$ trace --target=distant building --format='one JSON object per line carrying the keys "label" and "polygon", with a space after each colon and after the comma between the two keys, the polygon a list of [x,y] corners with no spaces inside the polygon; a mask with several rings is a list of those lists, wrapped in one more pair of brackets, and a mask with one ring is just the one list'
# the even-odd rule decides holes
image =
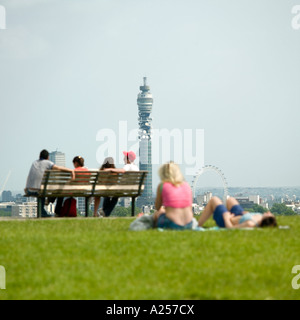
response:
{"label": "distant building", "polygon": [[239,196],[235,197],[236,199],[243,208],[244,209],[251,209],[254,205],[255,204],[254,201],[250,200],[251,199],[247,196]]}
{"label": "distant building", "polygon": [[77,208],[78,212],[80,215],[84,215],[85,213],[85,198],[81,197],[75,199],[77,199]]}
{"label": "distant building", "polygon": [[12,192],[10,191],[3,191],[2,194],[2,202],[9,202],[13,201]]}
{"label": "distant building", "polygon": [[208,191],[210,192],[204,192],[206,193],[197,196],[196,201],[198,205],[200,205],[207,204],[212,197],[212,192]]}
{"label": "distant building", "polygon": [[35,202],[36,200],[36,198],[34,197],[25,197],[21,194],[16,194],[15,199],[15,203],[18,204],[22,204],[24,202]]}
{"label": "distant building", "polygon": [[[84,216],[85,214],[85,200],[87,200],[83,197],[78,197],[76,198],[77,202],[77,212],[79,215]],[[90,199],[88,206],[88,210],[93,212],[94,210],[94,198]]]}
{"label": "distant building", "polygon": [[126,208],[130,207],[131,205],[131,198],[129,197],[122,197],[119,202],[121,206],[125,207]]}
{"label": "distant building", "polygon": [[235,196],[236,199],[244,209],[249,209],[253,208],[254,205],[258,205],[263,207],[267,209],[269,208],[268,202],[260,197],[260,195],[251,195],[247,196]]}
{"label": "distant building", "polygon": [[12,217],[33,218],[32,217],[37,217],[37,206],[36,202],[28,202],[22,204],[12,205]]}
{"label": "distant building", "polygon": [[[19,203],[12,203],[11,208],[11,216],[13,217],[26,218],[30,218],[37,217],[37,203],[36,198],[28,198],[27,202]],[[53,215],[54,215],[54,211],[55,207],[53,203],[49,203],[45,208],[47,212]],[[33,199],[33,201],[29,200],[29,199]]]}
{"label": "distant building", "polygon": [[256,204],[260,205],[261,203],[260,196],[258,195],[249,195],[249,201],[251,201],[255,204]]}
{"label": "distant building", "polygon": [[140,92],[137,99],[139,120],[139,158],[140,156],[139,165],[139,169],[148,171],[148,175],[145,182],[145,187],[142,195],[138,198],[137,203],[139,207],[151,205],[153,203],[152,184],[152,136],[151,132],[152,126],[152,120],[151,116],[153,101],[152,95],[150,92],[150,88],[147,84],[147,78],[143,77],[144,85],[140,87]]}
{"label": "distant building", "polygon": [[12,206],[16,203],[12,202],[1,202],[0,205],[0,210],[3,211],[11,211]]}
{"label": "distant building", "polygon": [[54,151],[49,154],[49,160],[51,161],[58,166],[64,166],[65,168],[65,162],[66,164],[65,157],[65,153],[63,153],[59,151]]}

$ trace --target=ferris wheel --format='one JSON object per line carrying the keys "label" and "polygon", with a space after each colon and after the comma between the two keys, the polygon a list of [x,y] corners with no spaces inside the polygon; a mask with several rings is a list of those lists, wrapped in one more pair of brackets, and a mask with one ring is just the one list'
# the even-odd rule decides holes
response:
{"label": "ferris wheel", "polygon": [[223,173],[218,167],[211,165],[206,165],[197,171],[193,178],[192,184],[193,196],[195,199],[196,195],[196,187],[199,177],[204,173],[210,171],[212,171],[218,174],[222,181],[223,185],[224,192],[223,199],[224,203],[228,197],[228,186],[227,181]]}

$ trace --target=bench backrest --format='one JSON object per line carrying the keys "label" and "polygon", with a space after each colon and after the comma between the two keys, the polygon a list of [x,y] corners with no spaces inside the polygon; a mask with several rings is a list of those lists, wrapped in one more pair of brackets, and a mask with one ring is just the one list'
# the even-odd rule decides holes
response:
{"label": "bench backrest", "polygon": [[144,189],[145,180],[148,172],[146,171],[130,171],[123,173],[114,173],[107,171],[92,170],[90,171],[76,171],[76,176],[75,180],[71,180],[71,173],[54,170],[47,170],[44,174],[41,186],[40,193],[41,196],[54,197],[72,196],[76,197],[99,196],[133,197],[140,196]]}

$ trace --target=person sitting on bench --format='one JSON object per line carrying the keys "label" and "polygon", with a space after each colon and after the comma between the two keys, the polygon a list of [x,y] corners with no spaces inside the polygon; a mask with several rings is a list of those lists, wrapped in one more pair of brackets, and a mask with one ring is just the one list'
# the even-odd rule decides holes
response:
{"label": "person sitting on bench", "polygon": [[[74,170],[75,172],[78,171],[82,172],[83,171],[88,171],[88,169],[84,164],[84,158],[80,156],[75,156],[73,159]],[[55,212],[55,216],[58,217],[64,216],[63,215],[63,209],[62,211],[64,200],[66,199],[63,197],[58,197],[56,200]],[[87,182],[89,179],[89,174],[86,174],[87,178]],[[56,198],[51,199],[52,200]]]}
{"label": "person sitting on bench", "polygon": [[[38,196],[42,181],[43,175],[46,170],[57,170],[66,172],[70,172],[74,180],[75,176],[74,170],[60,166],[55,165],[52,161],[49,160],[49,152],[45,149],[40,152],[39,159],[33,162],[28,175],[25,189],[24,189],[26,196]],[[41,198],[41,205],[42,209],[41,214],[42,217],[51,217],[46,211],[44,207],[45,203],[45,198]],[[55,201],[55,199],[48,200],[51,202]]]}

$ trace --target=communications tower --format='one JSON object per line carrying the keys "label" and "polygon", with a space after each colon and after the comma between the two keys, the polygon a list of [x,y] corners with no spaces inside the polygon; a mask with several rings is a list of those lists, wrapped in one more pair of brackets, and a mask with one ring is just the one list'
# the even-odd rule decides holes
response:
{"label": "communications tower", "polygon": [[151,142],[152,134],[151,136],[152,123],[151,125],[152,120],[151,116],[153,101],[152,95],[150,92],[150,88],[147,84],[147,79],[145,76],[143,79],[144,85],[140,87],[140,92],[137,98],[138,109],[139,133],[139,166],[140,170],[148,170],[148,175],[145,184],[145,188],[143,194],[138,199],[138,206],[148,205],[153,203],[152,186],[152,146]]}

